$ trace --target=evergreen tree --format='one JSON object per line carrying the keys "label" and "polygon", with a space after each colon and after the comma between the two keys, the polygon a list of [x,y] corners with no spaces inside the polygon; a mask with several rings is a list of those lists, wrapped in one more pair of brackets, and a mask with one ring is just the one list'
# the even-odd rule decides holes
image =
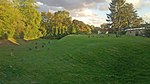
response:
{"label": "evergreen tree", "polygon": [[133,4],[126,3],[124,9],[124,13],[121,15],[124,16],[124,22],[122,23],[124,23],[123,27],[125,28],[129,28],[130,26],[135,27],[139,27],[143,21],[143,19],[139,17],[136,10],[134,9]]}
{"label": "evergreen tree", "polygon": [[112,3],[111,1],[109,9],[111,13],[109,14],[107,14],[107,18],[108,18],[107,20],[110,24],[111,22],[112,29],[113,27],[116,32],[117,32],[117,36],[120,31],[121,33],[121,28],[127,28],[132,26],[133,27],[138,27],[141,23],[143,21],[141,17],[140,19],[137,14],[137,12],[134,8],[132,4],[129,4],[124,1],[126,0],[112,0]]}
{"label": "evergreen tree", "polygon": [[125,0],[112,0],[112,2],[110,4],[110,8],[108,9],[112,12],[109,14],[107,14],[108,20],[106,21],[112,22],[112,27],[117,29],[117,31],[121,31],[119,30],[121,29],[124,17],[122,17],[123,12],[124,10],[123,11],[125,4]]}

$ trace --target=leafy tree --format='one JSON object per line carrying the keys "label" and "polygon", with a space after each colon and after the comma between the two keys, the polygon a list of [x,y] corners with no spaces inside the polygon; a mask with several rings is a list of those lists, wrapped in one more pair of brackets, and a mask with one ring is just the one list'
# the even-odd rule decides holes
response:
{"label": "leafy tree", "polygon": [[80,33],[91,33],[91,30],[95,28],[94,27],[93,25],[91,26],[87,24],[84,23],[84,22],[76,20],[73,20],[71,25],[69,29],[69,31],[71,34]]}
{"label": "leafy tree", "polygon": [[47,15],[50,19],[50,23],[49,21],[50,26],[48,30],[49,32],[50,30],[50,33],[54,36],[58,36],[65,35],[69,33],[68,31],[68,27],[69,28],[72,21],[70,16],[69,12],[65,11],[57,11],[59,12],[55,12],[54,15],[50,14],[47,14]]}
{"label": "leafy tree", "polygon": [[42,19],[40,25],[41,23],[41,28],[45,28],[43,29],[43,33],[44,37],[46,37],[50,35],[51,35],[51,31],[50,20],[53,15],[51,14],[53,13],[47,12],[49,13],[43,12],[41,12],[41,15]]}
{"label": "leafy tree", "polygon": [[76,28],[74,23],[72,23],[68,30],[70,34],[76,34],[77,32],[77,28]]}
{"label": "leafy tree", "polygon": [[33,0],[20,0],[19,2],[20,10],[24,16],[25,20],[25,27],[26,27],[24,31],[24,38],[25,40],[29,40],[36,39],[43,36],[42,33],[42,31],[39,31],[42,29],[40,27],[41,17],[40,13],[36,10],[37,6],[35,5],[35,1]]}
{"label": "leafy tree", "polygon": [[42,12],[41,15],[42,19],[41,24],[42,27],[46,29],[46,37],[59,37],[69,34],[69,29],[71,26],[72,20],[70,16],[69,12],[65,11],[57,11],[59,12],[55,12],[54,14],[50,12],[46,13],[47,12]]}
{"label": "leafy tree", "polygon": [[23,23],[24,19],[23,16],[20,11],[16,8],[14,7],[12,2],[6,0],[5,2],[1,1],[0,4],[0,36],[4,38],[8,38],[7,39],[11,38],[22,37],[20,36],[22,32],[22,31],[24,28],[24,21]]}

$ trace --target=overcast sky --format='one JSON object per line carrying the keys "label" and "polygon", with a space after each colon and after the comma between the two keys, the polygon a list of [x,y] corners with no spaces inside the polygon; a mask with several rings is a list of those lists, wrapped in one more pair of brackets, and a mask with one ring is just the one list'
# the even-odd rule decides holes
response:
{"label": "overcast sky", "polygon": [[[74,20],[75,19],[85,22],[85,23],[93,25],[98,26],[103,23],[106,22],[106,14],[111,12],[108,9],[109,4],[111,0],[36,0],[39,7],[40,7],[39,10],[40,12],[44,11],[48,12],[47,11],[55,12],[61,10],[66,10],[70,12],[71,16],[71,18],[72,16]],[[133,3],[133,4],[135,8],[138,12],[138,15],[144,19],[145,21],[150,22],[150,0],[125,0],[129,3]]]}

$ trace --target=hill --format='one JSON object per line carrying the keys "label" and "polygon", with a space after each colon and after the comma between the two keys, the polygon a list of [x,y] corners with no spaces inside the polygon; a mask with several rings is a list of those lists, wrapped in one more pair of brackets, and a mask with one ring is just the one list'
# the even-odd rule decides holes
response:
{"label": "hill", "polygon": [[88,38],[88,36],[84,35],[70,35],[59,40],[45,40],[41,39],[33,41],[28,42],[20,41],[20,45],[9,45],[5,44],[0,47],[0,84],[79,84],[77,83],[84,84],[139,84],[150,84],[150,38],[135,37],[131,37],[125,36],[121,38],[116,38],[112,36],[108,37],[100,38],[96,36]]}

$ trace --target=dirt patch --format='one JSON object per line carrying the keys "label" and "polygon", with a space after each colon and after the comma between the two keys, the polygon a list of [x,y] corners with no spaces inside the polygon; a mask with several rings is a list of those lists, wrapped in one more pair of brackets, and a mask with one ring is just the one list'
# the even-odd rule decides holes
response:
{"label": "dirt patch", "polygon": [[0,40],[0,47],[4,45],[15,45],[13,43],[7,40]]}

